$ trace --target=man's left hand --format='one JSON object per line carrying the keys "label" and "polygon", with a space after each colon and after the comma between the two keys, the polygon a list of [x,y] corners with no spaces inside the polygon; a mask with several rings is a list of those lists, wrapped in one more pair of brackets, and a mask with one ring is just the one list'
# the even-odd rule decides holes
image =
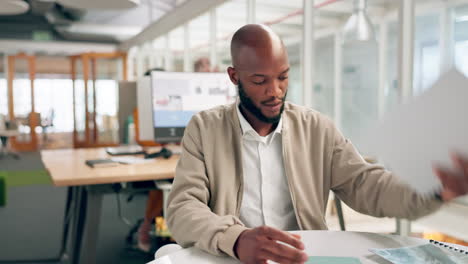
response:
{"label": "man's left hand", "polygon": [[443,201],[449,201],[453,199],[463,195],[468,194],[468,159],[457,154],[452,154],[451,157],[456,169],[455,171],[446,169],[439,167],[433,167],[434,172],[439,178],[441,182],[443,187],[440,195]]}

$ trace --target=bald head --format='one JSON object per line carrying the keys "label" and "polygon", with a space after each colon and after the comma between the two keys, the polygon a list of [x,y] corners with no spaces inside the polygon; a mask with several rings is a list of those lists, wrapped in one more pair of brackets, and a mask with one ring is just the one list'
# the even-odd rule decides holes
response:
{"label": "bald head", "polygon": [[271,132],[274,127],[272,124],[277,124],[284,109],[284,103],[288,87],[288,75],[290,67],[286,50],[279,36],[272,31],[269,27],[263,25],[253,24],[249,24],[239,29],[233,36],[231,44],[231,53],[233,66],[226,69],[233,84],[238,86],[239,95],[242,114],[260,135],[264,136]]}
{"label": "bald head", "polygon": [[246,69],[250,69],[260,62],[266,62],[283,58],[287,60],[287,55],[286,50],[282,41],[278,35],[272,31],[272,29],[264,25],[256,24],[248,24],[237,30],[233,36],[231,43],[231,56],[233,65],[235,68]]}

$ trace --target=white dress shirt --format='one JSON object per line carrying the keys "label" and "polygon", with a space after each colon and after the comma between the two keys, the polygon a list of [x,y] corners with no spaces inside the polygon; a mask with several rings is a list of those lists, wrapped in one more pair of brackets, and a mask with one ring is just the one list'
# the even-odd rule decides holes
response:
{"label": "white dress shirt", "polygon": [[244,117],[240,111],[238,106],[237,111],[242,131],[242,148],[243,176],[244,182],[243,197],[240,210],[240,219],[247,227],[254,228],[260,226],[265,225],[277,228],[281,230],[299,230],[291,199],[290,191],[288,185],[283,163],[281,129],[282,131],[282,120],[281,118],[275,131],[264,137],[260,136],[252,127]]}

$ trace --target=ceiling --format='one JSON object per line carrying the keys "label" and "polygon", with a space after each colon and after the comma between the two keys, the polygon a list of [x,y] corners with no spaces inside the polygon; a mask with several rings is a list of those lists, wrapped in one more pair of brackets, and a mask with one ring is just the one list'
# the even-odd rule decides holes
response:
{"label": "ceiling", "polygon": [[[0,16],[0,39],[66,41],[117,44],[135,36],[151,23],[156,22],[163,16],[188,1],[204,1],[202,0],[140,0],[138,5],[132,8],[115,10],[103,9],[90,9],[71,7],[61,3],[69,1],[94,1],[90,0],[17,0],[28,2],[31,8],[26,14],[11,16]],[[300,40],[302,29],[302,8],[303,0],[256,0],[256,22],[269,24],[286,42]],[[220,46],[226,45],[234,31],[246,23],[246,0],[230,0],[217,7],[217,36]],[[315,0],[316,5],[322,6],[316,11],[315,25],[318,31],[330,28],[338,28],[343,24],[353,11],[353,0]],[[203,14],[189,23],[190,33],[190,47],[196,51],[203,52],[209,52],[210,26],[209,14]],[[390,10],[394,10],[399,1],[395,0],[369,0],[368,5],[371,18],[377,19]],[[169,33],[171,51],[183,51],[184,39],[183,28],[179,27]],[[165,42],[160,38],[151,43],[157,48],[164,48]],[[443,0],[417,0],[418,3],[440,2]],[[117,0],[95,0],[103,3]],[[139,0],[118,0],[119,1],[137,1]]]}
{"label": "ceiling", "polygon": [[[256,22],[261,23],[268,24],[282,37],[285,42],[299,40],[302,34],[303,17],[301,12],[303,3],[303,0],[256,0]],[[246,12],[246,0],[232,0],[223,4],[217,8],[218,23],[217,28],[217,36],[220,41],[218,45],[227,45],[232,34],[247,21]],[[353,0],[339,0],[334,2],[322,0],[316,0],[316,3],[331,2],[330,4],[319,8],[316,14],[315,25],[318,30],[328,28],[340,27],[353,12]],[[208,40],[210,39],[209,24],[209,15],[205,14],[193,20],[189,23],[190,33],[190,47],[202,53],[209,52]],[[369,0],[369,13],[378,15],[395,7],[397,0]],[[180,27],[169,33],[171,49],[181,52],[184,48],[184,41],[183,27]],[[161,39],[157,39],[154,44],[156,48],[164,48],[164,41]]]}
{"label": "ceiling", "polygon": [[[51,40],[80,41],[97,43],[118,43],[131,37],[137,34],[145,27],[149,24],[157,20],[162,16],[184,2],[186,0],[140,0],[138,5],[132,8],[115,10],[103,9],[94,9],[76,8],[76,3],[84,0],[59,0],[55,1],[47,0],[21,0],[28,3],[30,7],[27,13],[19,15],[0,15],[0,39],[35,40]],[[66,5],[67,1],[75,1],[72,8]],[[111,2],[116,0],[95,0],[101,3],[106,1]]]}

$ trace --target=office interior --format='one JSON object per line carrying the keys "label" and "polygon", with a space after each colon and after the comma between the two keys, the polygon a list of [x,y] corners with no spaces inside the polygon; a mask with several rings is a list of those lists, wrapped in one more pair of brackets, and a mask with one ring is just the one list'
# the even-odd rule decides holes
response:
{"label": "office interior", "polygon": [[[45,260],[51,263],[68,263],[71,257],[66,253],[73,240],[63,246],[63,234],[66,229],[69,186],[56,186],[48,177],[41,159],[42,151],[103,148],[124,145],[141,145],[146,148],[158,148],[151,138],[140,138],[142,124],[138,124],[137,84],[150,69],[162,69],[166,72],[194,73],[196,61],[209,60],[208,71],[227,74],[225,69],[231,65],[229,44],[233,33],[247,23],[260,23],[270,26],[282,39],[288,51],[290,67],[288,101],[318,110],[331,118],[347,138],[356,141],[363,130],[379,120],[402,103],[425,92],[446,72],[455,67],[468,77],[468,0],[162,0],[103,0],[99,1],[77,0],[0,0],[0,122],[0,137],[9,141],[1,146],[0,173],[14,177],[38,173],[41,179],[6,187],[6,203],[0,207],[0,263],[37,263]],[[330,229],[395,234],[429,238],[468,245],[468,234],[464,220],[468,215],[468,197],[457,199],[433,215],[411,222],[403,219],[375,218],[358,213],[333,199],[328,202],[327,221]],[[148,188],[131,192],[108,191],[103,197],[96,250],[96,263],[145,263],[154,259],[154,249],[151,253],[140,252],[128,236],[144,215]],[[348,41],[344,26],[362,3],[372,31],[367,41]],[[161,242],[152,234],[154,246]],[[380,157],[366,157],[371,163]]]}

